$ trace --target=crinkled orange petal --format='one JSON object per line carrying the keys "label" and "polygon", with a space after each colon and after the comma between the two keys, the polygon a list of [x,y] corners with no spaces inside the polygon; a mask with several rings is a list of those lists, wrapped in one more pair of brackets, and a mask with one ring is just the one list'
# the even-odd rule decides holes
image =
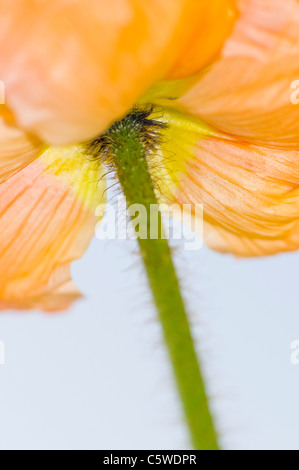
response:
{"label": "crinkled orange petal", "polygon": [[96,206],[103,201],[103,183],[99,183],[101,172],[97,161],[91,161],[82,154],[80,147],[49,149],[25,167],[0,184],[0,309],[15,308],[21,309],[38,308],[50,311],[64,309],[81,295],[71,281],[70,270],[70,263],[82,256],[93,236],[96,222],[95,211]]}
{"label": "crinkled orange petal", "polygon": [[[0,78],[5,84],[7,102],[14,112],[20,125],[49,143],[56,144],[74,143],[95,136],[132,107],[138,97],[155,81],[162,78],[177,62],[177,71],[172,73],[181,75],[197,68],[220,48],[225,28],[219,34],[212,45],[209,31],[206,48],[201,54],[197,43],[195,52],[186,52],[196,33],[201,31],[206,19],[204,6],[210,5],[207,16],[210,26],[218,10],[223,11],[218,0],[201,1],[187,0],[50,0],[0,0]],[[190,56],[190,61],[183,61]]]}
{"label": "crinkled orange petal", "polygon": [[35,158],[42,149],[42,144],[37,139],[30,135],[23,132],[14,125],[12,116],[6,106],[0,105],[0,182],[6,179],[11,175],[29,163],[34,158]]}
{"label": "crinkled orange petal", "polygon": [[163,139],[162,150],[165,172],[163,193],[168,201],[184,204],[192,204],[195,212],[195,204],[203,204],[204,216],[204,240],[213,249],[242,256],[261,256],[299,249],[299,150],[283,150],[259,146],[228,139],[226,135],[217,132],[195,119],[173,111],[166,111],[162,119],[169,124]]}
{"label": "crinkled orange petal", "polygon": [[299,145],[299,104],[299,100],[299,0],[236,0],[240,15],[235,24],[233,32],[223,48],[222,57],[211,67],[199,77],[195,85],[175,103],[183,110],[196,116],[222,131],[256,143],[287,147]]}

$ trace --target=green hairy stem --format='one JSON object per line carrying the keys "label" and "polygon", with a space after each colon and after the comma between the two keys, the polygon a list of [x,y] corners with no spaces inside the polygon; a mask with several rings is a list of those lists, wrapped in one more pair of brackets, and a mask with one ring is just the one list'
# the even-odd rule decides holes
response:
{"label": "green hairy stem", "polygon": [[[110,157],[126,199],[129,210],[132,205],[141,205],[146,209],[147,217],[139,218],[139,225],[135,227],[136,233],[144,235],[138,237],[138,243],[154,301],[162,327],[178,390],[194,448],[200,450],[217,450],[218,446],[216,433],[209,407],[207,396],[199,362],[196,354],[188,319],[173,261],[170,247],[167,240],[161,235],[155,238],[150,237],[151,228],[150,209],[158,203],[154,185],[149,169],[149,153],[142,129],[130,124],[130,119],[124,119],[120,125],[114,125],[111,132],[114,136],[108,137],[113,143]],[[160,227],[162,227],[161,213],[157,209],[156,216]]]}

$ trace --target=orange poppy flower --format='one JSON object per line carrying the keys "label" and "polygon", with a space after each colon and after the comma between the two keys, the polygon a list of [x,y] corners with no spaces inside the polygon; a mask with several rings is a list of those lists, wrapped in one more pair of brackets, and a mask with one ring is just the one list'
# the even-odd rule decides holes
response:
{"label": "orange poppy flower", "polygon": [[[1,307],[58,309],[67,307],[78,294],[70,279],[69,263],[82,255],[93,234],[96,221],[94,213],[103,193],[98,187],[101,171],[97,163],[86,158],[82,144],[70,145],[94,137],[128,112],[136,102],[141,108],[150,104],[159,108],[159,119],[168,124],[158,157],[165,165],[165,194],[179,203],[203,203],[205,210],[205,240],[213,248],[246,256],[268,254],[298,248],[298,130],[296,125],[299,109],[290,100],[290,83],[299,77],[299,2],[295,0],[164,0],[153,0],[147,3],[137,0],[86,1],[68,0],[15,0],[13,8],[8,0],[0,0],[1,45],[0,76],[5,85],[7,107],[0,106],[0,166],[1,170],[0,227]],[[169,152],[176,156],[169,162]]]}

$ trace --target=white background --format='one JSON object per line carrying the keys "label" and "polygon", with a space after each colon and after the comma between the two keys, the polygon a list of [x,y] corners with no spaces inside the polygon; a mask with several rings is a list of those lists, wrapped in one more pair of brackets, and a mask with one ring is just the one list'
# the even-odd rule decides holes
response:
{"label": "white background", "polygon": [[[4,312],[0,314],[0,340],[5,342],[6,364],[0,367],[0,449],[188,449],[188,441],[158,325],[133,241],[100,241],[95,239],[83,259],[73,265],[74,278],[87,297],[67,313],[54,315]],[[187,252],[176,242],[176,261],[189,306],[196,336],[203,360],[223,445],[227,449],[299,449],[299,366],[290,364],[291,342],[299,338],[298,254],[284,255],[268,259],[240,260],[213,253],[205,248],[195,252]]]}

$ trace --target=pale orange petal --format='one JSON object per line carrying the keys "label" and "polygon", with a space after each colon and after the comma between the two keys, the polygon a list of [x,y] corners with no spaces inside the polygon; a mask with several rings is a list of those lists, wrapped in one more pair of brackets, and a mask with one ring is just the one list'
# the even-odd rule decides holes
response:
{"label": "pale orange petal", "polygon": [[42,144],[34,137],[22,131],[15,126],[13,122],[12,117],[8,109],[4,106],[0,106],[0,182],[8,178],[12,174],[26,165],[37,156],[42,149]]}
{"label": "pale orange petal", "polygon": [[167,75],[167,79],[176,79],[185,77],[197,73],[204,67],[210,64],[217,56],[220,52],[227,37],[231,32],[233,26],[236,19],[237,13],[235,5],[235,0],[201,0],[199,1],[194,1],[186,12],[185,17],[181,19],[180,26],[182,30],[178,36],[178,43],[173,45],[177,52],[177,57],[175,61]]}
{"label": "pale orange petal", "polygon": [[224,132],[238,136],[256,143],[279,146],[298,146],[299,138],[299,106],[292,103],[299,97],[298,82],[297,90],[291,88],[292,82],[299,79],[299,2],[295,0],[238,0],[237,4],[240,12],[240,17],[236,22],[232,35],[227,41],[222,53],[222,58],[199,77],[196,84],[180,99],[175,103],[183,109]]}
{"label": "pale orange petal", "polygon": [[97,162],[91,161],[82,154],[80,148],[62,148],[48,150],[31,163],[0,184],[0,308],[41,308],[47,310],[57,310],[65,308],[80,295],[71,281],[70,270],[70,263],[82,256],[94,234],[96,221],[95,212],[96,205],[103,201],[103,183],[99,184],[101,172]]}
{"label": "pale orange petal", "polygon": [[[155,81],[162,78],[178,62],[177,71],[180,75],[200,66],[200,61],[193,58],[189,65],[184,62],[182,56],[195,35],[194,31],[202,28],[203,21],[201,16],[204,10],[199,2],[192,0],[50,0],[0,0],[0,78],[5,82],[7,103],[13,110],[20,125],[50,143],[61,144],[81,141],[96,135],[131,108],[138,97]],[[204,54],[204,63],[220,46],[225,32],[221,32],[217,41]],[[218,5],[220,0],[209,1]]]}
{"label": "pale orange petal", "polygon": [[261,256],[299,249],[299,151],[274,149],[231,140],[196,120],[170,111],[162,119],[169,123],[162,145],[163,161],[167,172],[164,181],[163,193],[166,201],[176,202],[180,204],[192,204],[194,210],[196,204],[204,204],[204,240],[213,249],[242,256]]}

